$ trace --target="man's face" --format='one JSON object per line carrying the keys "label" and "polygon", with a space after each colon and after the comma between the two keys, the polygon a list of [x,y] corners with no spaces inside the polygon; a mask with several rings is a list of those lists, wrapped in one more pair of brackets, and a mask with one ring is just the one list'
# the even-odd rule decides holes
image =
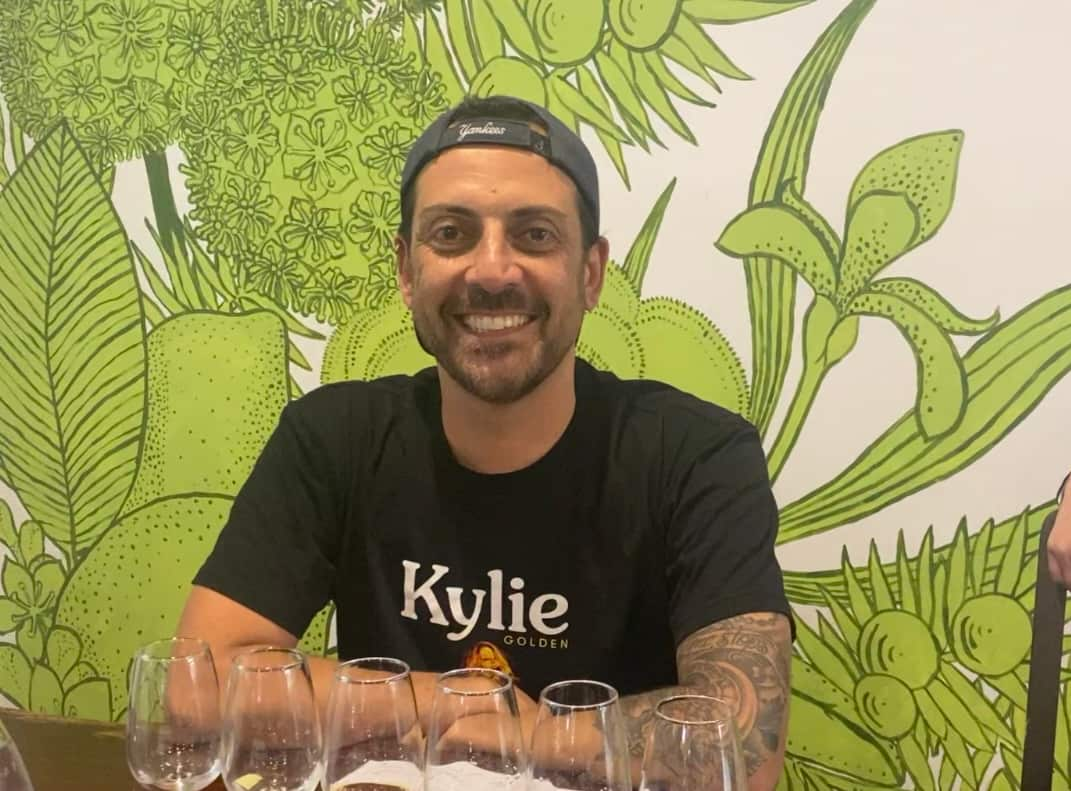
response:
{"label": "man's face", "polygon": [[519,149],[476,145],[455,147],[443,153],[420,172],[416,186],[412,239],[398,239],[400,287],[422,345],[458,385],[487,403],[510,403],[528,394],[568,358],[570,362],[585,311],[596,306],[608,253],[604,239],[586,251],[582,244],[576,191],[571,179],[539,155]]}

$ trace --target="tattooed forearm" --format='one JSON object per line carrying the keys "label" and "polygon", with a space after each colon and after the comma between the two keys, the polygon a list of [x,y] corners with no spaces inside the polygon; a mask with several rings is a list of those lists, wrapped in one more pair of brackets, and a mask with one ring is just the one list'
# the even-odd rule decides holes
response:
{"label": "tattooed forearm", "polygon": [[784,615],[772,613],[751,613],[724,620],[699,630],[684,640],[678,648],[677,657],[679,686],[625,697],[622,706],[628,727],[631,752],[637,757],[642,755],[657,703],[670,695],[692,693],[707,694],[727,701],[733,708],[743,751],[754,789],[773,788],[780,772],[789,694],[790,628]]}

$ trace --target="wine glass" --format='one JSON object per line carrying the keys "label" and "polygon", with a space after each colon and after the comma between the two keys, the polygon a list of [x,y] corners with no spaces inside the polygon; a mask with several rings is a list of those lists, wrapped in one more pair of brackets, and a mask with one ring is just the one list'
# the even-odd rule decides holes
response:
{"label": "wine glass", "polygon": [[228,791],[313,791],[321,778],[321,731],[308,662],[304,654],[294,649],[263,647],[241,652],[233,660],[229,676],[224,708],[223,763],[223,779]]}
{"label": "wine glass", "polygon": [[33,791],[33,787],[18,750],[2,721],[0,721],[0,788],[4,791]]}
{"label": "wine glass", "polygon": [[504,789],[522,789],[524,780],[525,760],[517,701],[511,677],[499,671],[481,668],[468,668],[444,673],[437,679],[428,728],[425,764],[425,791],[468,791],[473,788],[489,791]]}
{"label": "wine glass", "polygon": [[128,766],[140,786],[171,791],[199,791],[214,781],[220,770],[220,714],[217,676],[210,649],[205,642],[191,638],[176,637],[152,642],[136,652],[131,670],[126,732],[126,750]]}
{"label": "wine glass", "polygon": [[723,701],[712,697],[699,695],[681,695],[665,699],[657,705],[643,760],[640,791],[692,791],[699,789],[714,791],[747,791],[747,775],[731,708]]}
{"label": "wine glass", "polygon": [[619,707],[617,690],[606,684],[585,679],[553,683],[542,691],[529,752],[529,789],[571,789],[575,791],[632,791],[627,738]]}
{"label": "wine glass", "polygon": [[423,742],[408,664],[400,660],[382,657],[352,659],[336,669],[329,699],[325,739],[325,769],[324,786],[327,791],[419,791],[423,784],[422,767]]}

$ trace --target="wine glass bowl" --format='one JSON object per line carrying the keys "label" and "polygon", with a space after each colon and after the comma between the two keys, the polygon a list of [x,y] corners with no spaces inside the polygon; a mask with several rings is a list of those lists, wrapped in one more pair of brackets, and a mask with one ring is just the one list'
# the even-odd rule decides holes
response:
{"label": "wine glass bowl", "polygon": [[611,686],[597,681],[575,680],[551,684],[542,691],[529,753],[529,791],[548,791],[559,788],[575,791],[631,791],[630,760],[625,729],[620,710],[617,691]]}
{"label": "wine glass bowl", "polygon": [[746,769],[738,738],[732,708],[724,701],[704,695],[680,695],[664,699],[656,707],[644,754],[640,791],[747,791]]}
{"label": "wine glass bowl", "polygon": [[307,660],[303,653],[294,649],[263,647],[245,651],[234,658],[229,675],[224,708],[223,763],[223,780],[229,791],[312,791],[320,781],[322,739],[318,712]]}
{"label": "wine glass bowl", "polygon": [[437,679],[428,726],[425,766],[425,791],[467,791],[474,788],[491,790],[523,788],[526,757],[521,734],[519,711],[512,679],[499,671],[481,668],[467,668],[444,673]]}
{"label": "wine glass bowl", "polygon": [[336,670],[329,699],[325,735],[325,766],[324,787],[329,791],[418,791],[422,787],[423,741],[408,664],[399,660],[383,657],[367,657],[344,662]]}
{"label": "wine glass bowl", "polygon": [[126,751],[128,765],[136,781],[143,787],[168,791],[198,791],[206,787],[218,776],[220,769],[220,719],[217,676],[209,647],[203,641],[180,637],[156,641],[138,649],[132,664],[126,732]]}

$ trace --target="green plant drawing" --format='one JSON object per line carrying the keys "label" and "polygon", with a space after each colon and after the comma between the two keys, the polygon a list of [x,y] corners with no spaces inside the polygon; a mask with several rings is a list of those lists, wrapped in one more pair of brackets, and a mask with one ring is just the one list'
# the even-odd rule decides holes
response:
{"label": "green plant drawing", "polygon": [[186,101],[187,87],[208,78],[223,43],[220,31],[230,27],[229,3],[216,0],[106,0],[99,2],[77,0],[11,0],[0,9],[0,80],[12,117],[12,139],[21,145],[23,133],[36,140],[62,118],[83,144],[93,169],[110,187],[114,163],[136,157],[144,158],[158,228],[169,251],[182,231],[168,174],[165,148],[176,139],[182,119],[196,112]]}
{"label": "green plant drawing", "polygon": [[[795,180],[800,195],[804,193],[811,150],[819,118],[834,76],[855,33],[874,5],[875,0],[852,0],[823,32],[797,69],[782,95],[765,133],[753,173],[748,198],[749,207],[774,200],[781,185]],[[750,256],[744,262],[752,330],[752,392],[750,417],[763,437],[768,432],[778,404],[788,369],[794,332],[795,276],[791,268],[770,257]]]}
{"label": "green plant drawing", "polygon": [[[0,8],[0,147],[16,168],[0,167],[0,479],[15,495],[0,506],[0,696],[22,709],[108,719],[124,715],[128,664],[137,644],[172,632],[189,584],[284,405],[298,393],[294,371],[316,372],[323,382],[412,372],[429,364],[395,289],[391,243],[400,215],[394,186],[408,144],[432,117],[465,94],[514,93],[550,107],[578,131],[599,140],[628,189],[627,147],[656,155],[664,125],[677,141],[699,142],[682,110],[710,106],[720,78],[749,79],[713,41],[717,26],[757,20],[807,5],[809,0],[190,0],[151,3],[146,0],[12,0]],[[866,349],[865,315],[893,320],[917,356],[916,402],[831,479],[781,509],[780,547],[856,523],[969,467],[1020,425],[1071,368],[1071,286],[1042,295],[1010,317],[969,318],[928,285],[884,271],[936,233],[953,208],[964,130],[935,131],[900,141],[866,162],[849,191],[844,222],[830,223],[804,197],[818,123],[842,59],[876,0],[847,0],[788,81],[760,144],[745,208],[712,239],[722,254],[743,261],[752,334],[751,378],[713,320],[684,302],[645,294],[644,285],[677,184],[673,178],[657,196],[622,262],[610,262],[601,303],[584,319],[579,355],[621,376],[659,379],[740,412],[771,438],[771,478],[790,461],[826,374],[851,351]],[[1021,771],[1033,582],[1044,504],[971,530],[962,521],[949,544],[937,547],[932,527],[910,555],[904,529],[893,552],[819,571],[784,570],[789,598],[800,611],[785,789],[1012,789]],[[151,250],[131,243],[111,201],[111,168],[141,156],[152,200]],[[1064,682],[1057,740],[1057,782],[1071,786],[1071,692]],[[305,649],[331,655],[333,608],[326,607],[301,638]],[[179,147],[190,213],[179,217],[168,176],[167,155]],[[797,276],[813,294],[794,345]],[[782,400],[789,363],[796,354],[803,372],[786,404]],[[319,372],[300,350],[325,342]],[[312,318],[332,326],[328,338],[309,326]],[[15,524],[14,501],[30,516]]]}
{"label": "green plant drawing", "polygon": [[813,289],[814,297],[803,323],[803,372],[783,424],[769,454],[770,475],[775,480],[795,442],[826,374],[855,347],[860,316],[881,317],[893,322],[911,345],[919,369],[915,413],[922,436],[931,438],[950,433],[962,419],[966,398],[966,376],[952,334],[981,334],[991,329],[999,319],[999,314],[977,321],[960,314],[939,294],[915,278],[874,278],[892,263],[933,236],[951,211],[963,133],[958,131],[933,133],[906,140],[876,155],[860,172],[851,188],[843,239],[799,192],[793,180],[781,184],[777,201],[756,205],[734,218],[723,232],[716,246],[733,257],[765,256],[790,267]]}
{"label": "green plant drawing", "polygon": [[[843,599],[825,592],[825,605],[814,628],[800,617],[793,683],[794,724],[789,743],[788,788],[833,787],[847,779],[883,787],[899,787],[905,773],[917,789],[949,789],[959,777],[965,788],[975,788],[998,753],[1021,744],[1022,734],[1013,732],[1012,711],[1025,715],[1027,664],[1031,638],[1030,614],[1036,566],[1030,559],[1023,563],[1029,522],[1025,513],[1006,525],[1003,547],[990,544],[996,529],[990,519],[971,540],[962,521],[946,554],[934,553],[932,530],[927,532],[916,557],[908,558],[901,530],[894,565],[883,567],[875,546],[871,544],[866,588],[845,554],[842,563]],[[835,746],[818,735],[830,720],[839,720],[853,747]],[[1067,783],[1066,749],[1058,760],[1058,771]],[[936,778],[929,758],[940,757]],[[1062,737],[1066,743],[1067,721],[1061,719]],[[856,759],[868,755],[884,759],[865,762]]]}

